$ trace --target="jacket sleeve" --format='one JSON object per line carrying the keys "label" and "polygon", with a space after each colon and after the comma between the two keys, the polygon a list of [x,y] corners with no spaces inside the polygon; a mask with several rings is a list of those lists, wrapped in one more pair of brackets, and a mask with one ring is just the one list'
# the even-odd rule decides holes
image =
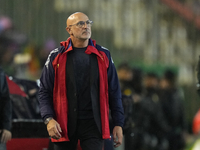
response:
{"label": "jacket sleeve", "polygon": [[49,117],[55,117],[54,109],[53,104],[53,97],[54,79],[55,75],[54,74],[54,69],[52,63],[54,57],[56,52],[58,51],[54,50],[49,54],[49,55],[42,72],[40,79],[40,85],[38,95],[39,106],[42,119],[44,120]]}
{"label": "jacket sleeve", "polygon": [[7,82],[5,73],[0,68],[0,87],[1,85],[0,90],[0,97],[2,113],[1,115],[2,115],[1,119],[2,117],[2,123],[1,127],[4,129],[6,129],[10,131],[11,130],[12,118],[12,106],[10,97],[9,90]]}
{"label": "jacket sleeve", "polygon": [[111,112],[112,119],[113,121],[113,125],[115,126],[119,126],[123,127],[124,123],[124,111],[122,103],[122,100],[121,91],[117,74],[116,69],[114,65],[114,63],[110,55],[110,53],[108,53],[109,64],[108,71],[108,80],[109,104]]}

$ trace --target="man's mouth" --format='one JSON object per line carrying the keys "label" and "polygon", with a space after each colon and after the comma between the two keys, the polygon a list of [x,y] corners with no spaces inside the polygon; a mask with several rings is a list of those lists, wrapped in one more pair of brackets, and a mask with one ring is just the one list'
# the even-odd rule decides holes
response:
{"label": "man's mouth", "polygon": [[83,34],[89,34],[91,32],[87,31],[84,31]]}

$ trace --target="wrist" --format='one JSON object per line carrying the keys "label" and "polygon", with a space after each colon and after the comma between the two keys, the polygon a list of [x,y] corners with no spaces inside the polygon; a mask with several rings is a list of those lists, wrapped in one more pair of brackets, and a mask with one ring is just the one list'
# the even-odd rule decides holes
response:
{"label": "wrist", "polygon": [[46,118],[46,120],[44,122],[45,126],[46,125],[50,122],[49,121],[53,119],[52,117],[50,117]]}

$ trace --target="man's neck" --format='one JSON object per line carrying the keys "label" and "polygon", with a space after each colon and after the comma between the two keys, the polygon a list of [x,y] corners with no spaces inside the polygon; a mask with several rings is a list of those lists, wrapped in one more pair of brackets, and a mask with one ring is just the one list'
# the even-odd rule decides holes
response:
{"label": "man's neck", "polygon": [[73,47],[79,48],[83,48],[88,46],[88,43],[89,39],[85,40],[82,40],[72,39]]}

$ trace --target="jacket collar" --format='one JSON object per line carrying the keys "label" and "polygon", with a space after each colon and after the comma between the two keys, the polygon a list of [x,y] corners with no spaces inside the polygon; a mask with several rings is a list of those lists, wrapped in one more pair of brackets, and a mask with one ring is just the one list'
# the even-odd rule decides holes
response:
{"label": "jacket collar", "polygon": [[[91,39],[89,39],[88,45],[86,50],[85,53],[88,54],[94,53],[95,54],[101,57],[103,57],[101,55],[96,48],[96,41]],[[60,42],[60,45],[65,47],[65,49],[64,53],[66,53],[72,50],[73,50],[71,38],[70,37],[65,41]]]}

